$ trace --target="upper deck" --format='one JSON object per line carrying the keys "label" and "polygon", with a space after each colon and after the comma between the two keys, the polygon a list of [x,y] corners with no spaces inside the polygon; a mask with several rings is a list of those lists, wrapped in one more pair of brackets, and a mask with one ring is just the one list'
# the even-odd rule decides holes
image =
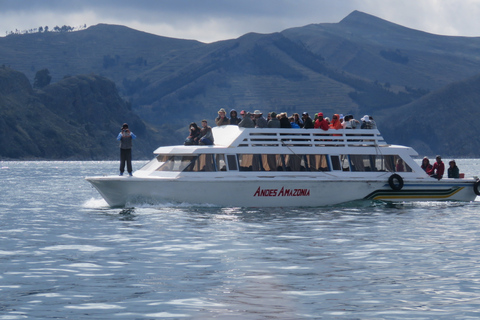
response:
{"label": "upper deck", "polygon": [[228,125],[212,128],[214,137],[214,145],[193,145],[185,146],[181,145],[161,147],[155,150],[154,154],[177,154],[218,153],[220,148],[227,153],[233,152],[240,153],[270,154],[281,153],[288,154],[293,153],[316,154],[374,154],[378,153],[391,154],[402,154],[406,156],[415,156],[419,155],[412,148],[387,144],[377,129],[345,129],[324,131],[319,129],[242,128],[234,125]]}
{"label": "upper deck", "polygon": [[238,126],[228,125],[229,126],[214,127],[213,132],[215,141],[215,145],[227,147],[286,147],[325,147],[329,146],[336,147],[355,147],[357,146],[370,147],[388,146],[378,130],[376,129],[351,129],[331,130],[325,131],[318,129],[303,129],[239,128]]}

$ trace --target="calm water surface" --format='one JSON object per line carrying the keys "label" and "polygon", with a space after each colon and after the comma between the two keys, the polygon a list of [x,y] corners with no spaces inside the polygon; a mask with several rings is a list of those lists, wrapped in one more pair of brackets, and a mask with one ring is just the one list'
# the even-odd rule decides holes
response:
{"label": "calm water surface", "polygon": [[[440,203],[393,205],[365,203],[327,208],[281,208],[259,209],[176,206],[167,204],[126,209],[110,209],[95,190],[83,179],[86,175],[116,174],[117,162],[0,162],[0,319],[327,319],[478,319],[480,314],[480,203]],[[461,170],[468,176],[480,175],[480,160],[457,160]],[[145,162],[135,162],[136,169]]]}

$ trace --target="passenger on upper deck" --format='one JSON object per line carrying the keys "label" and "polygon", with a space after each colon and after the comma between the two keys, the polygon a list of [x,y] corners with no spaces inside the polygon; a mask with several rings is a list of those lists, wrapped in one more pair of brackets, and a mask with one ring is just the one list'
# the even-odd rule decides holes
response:
{"label": "passenger on upper deck", "polygon": [[298,113],[294,113],[293,116],[294,118],[294,122],[300,127],[298,128],[303,128],[304,124]]}
{"label": "passenger on upper deck", "polygon": [[328,122],[323,118],[323,113],[321,112],[318,113],[318,118],[315,122],[314,127],[316,129],[321,129],[325,131],[327,131],[329,128]]}
{"label": "passenger on upper deck", "polygon": [[359,124],[360,124],[359,121],[354,119],[353,115],[348,115],[344,117],[344,121],[343,126],[344,129],[356,129]]}
{"label": "passenger on upper deck", "polygon": [[295,122],[295,120],[294,116],[290,116],[292,117],[289,117],[289,121],[291,126],[291,128],[294,128],[297,129],[301,127]]}
{"label": "passenger on upper deck", "polygon": [[257,110],[255,110],[253,114],[254,114],[255,118],[255,127],[258,128],[266,128],[267,126],[267,120],[263,117],[263,113],[261,111]]}
{"label": "passenger on upper deck", "polygon": [[422,163],[421,168],[427,173],[432,169],[432,165],[431,165],[429,160],[428,157],[425,156],[422,161]]}
{"label": "passenger on upper deck", "polygon": [[214,141],[214,139],[211,127],[208,126],[207,120],[202,120],[202,128],[200,131],[199,140],[199,144],[208,145],[213,145]]}
{"label": "passenger on upper deck", "polygon": [[286,113],[284,112],[285,113],[281,113],[279,117],[280,125],[281,128],[291,128],[290,121],[289,121]]}
{"label": "passenger on upper deck", "polygon": [[431,170],[428,172],[426,173],[428,174],[433,178],[435,178],[439,180],[442,179],[444,172],[445,168],[444,164],[441,159],[441,156],[437,155],[436,157],[436,161],[433,166]]}
{"label": "passenger on upper deck", "polygon": [[330,124],[330,128],[338,130],[338,129],[342,129],[343,127],[341,123],[339,117],[340,119],[339,114],[334,114],[332,118],[332,122]]}
{"label": "passenger on upper deck", "polygon": [[242,115],[242,119],[239,123],[238,126],[240,127],[249,128],[253,128],[255,127],[254,123],[251,118],[249,113],[247,111],[243,110],[240,113],[241,117]]}
{"label": "passenger on upper deck", "polygon": [[280,128],[280,122],[278,118],[277,119],[277,114],[274,112],[270,112],[269,114],[271,119],[268,121],[267,126],[269,128]]}
{"label": "passenger on upper deck", "polygon": [[230,112],[230,125],[238,125],[238,123],[242,120],[238,118],[237,111],[234,109],[233,108]]}
{"label": "passenger on upper deck", "polygon": [[184,145],[194,145],[198,144],[199,141],[200,129],[195,122],[193,122],[190,124],[189,131],[189,135],[186,139],[184,143]]}
{"label": "passenger on upper deck", "polygon": [[369,116],[370,121],[371,129],[377,129],[377,127],[376,123],[373,118],[372,116]]}
{"label": "passenger on upper deck", "polygon": [[448,174],[448,178],[460,178],[460,174],[459,169],[456,164],[455,160],[451,160],[449,163]]}
{"label": "passenger on upper deck", "polygon": [[368,115],[364,115],[361,119],[361,129],[372,129],[372,122],[370,121],[370,117]]}
{"label": "passenger on upper deck", "polygon": [[215,122],[217,126],[221,126],[230,124],[229,118],[226,117],[226,112],[224,108],[222,108],[218,111],[218,115],[219,115],[215,120]]}
{"label": "passenger on upper deck", "polygon": [[314,125],[312,120],[307,112],[303,112],[302,117],[302,121],[303,119],[304,124],[303,128],[308,129],[314,128]]}

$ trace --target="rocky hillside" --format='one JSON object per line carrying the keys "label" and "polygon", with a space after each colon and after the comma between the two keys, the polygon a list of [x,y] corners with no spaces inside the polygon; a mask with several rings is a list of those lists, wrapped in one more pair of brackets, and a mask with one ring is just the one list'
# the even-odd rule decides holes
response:
{"label": "rocky hillside", "polygon": [[119,96],[114,83],[106,78],[94,75],[69,77],[45,87],[41,90],[34,90],[24,74],[5,67],[0,67],[0,146],[0,159],[116,159],[118,155],[118,144],[115,139],[123,122],[128,122],[138,138],[135,144],[134,154],[135,158],[150,158],[153,150],[159,142],[155,132],[148,129],[141,119],[132,112],[129,105]]}
{"label": "rocky hillside", "polygon": [[405,144],[413,147],[423,155],[431,155],[440,154],[455,157],[479,157],[480,143],[478,138],[479,127],[476,121],[480,116],[480,74],[465,80],[453,83],[429,94],[414,102],[378,115],[382,122],[382,128],[389,127],[389,130],[384,130],[387,141],[400,141]]}

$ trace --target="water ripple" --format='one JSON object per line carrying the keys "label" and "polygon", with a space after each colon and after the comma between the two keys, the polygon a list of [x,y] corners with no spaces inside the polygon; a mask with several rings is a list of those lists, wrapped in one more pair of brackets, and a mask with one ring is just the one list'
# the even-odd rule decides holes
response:
{"label": "water ripple", "polygon": [[220,319],[404,319],[474,319],[480,317],[480,290],[479,251],[480,203],[415,203],[391,205],[379,203],[318,208],[225,208],[164,205],[146,205],[123,209],[110,209],[82,177],[116,170],[117,162],[8,162],[0,172],[5,182],[0,188],[2,211],[0,215],[0,319],[99,319],[110,318],[143,319],[167,318]]}

